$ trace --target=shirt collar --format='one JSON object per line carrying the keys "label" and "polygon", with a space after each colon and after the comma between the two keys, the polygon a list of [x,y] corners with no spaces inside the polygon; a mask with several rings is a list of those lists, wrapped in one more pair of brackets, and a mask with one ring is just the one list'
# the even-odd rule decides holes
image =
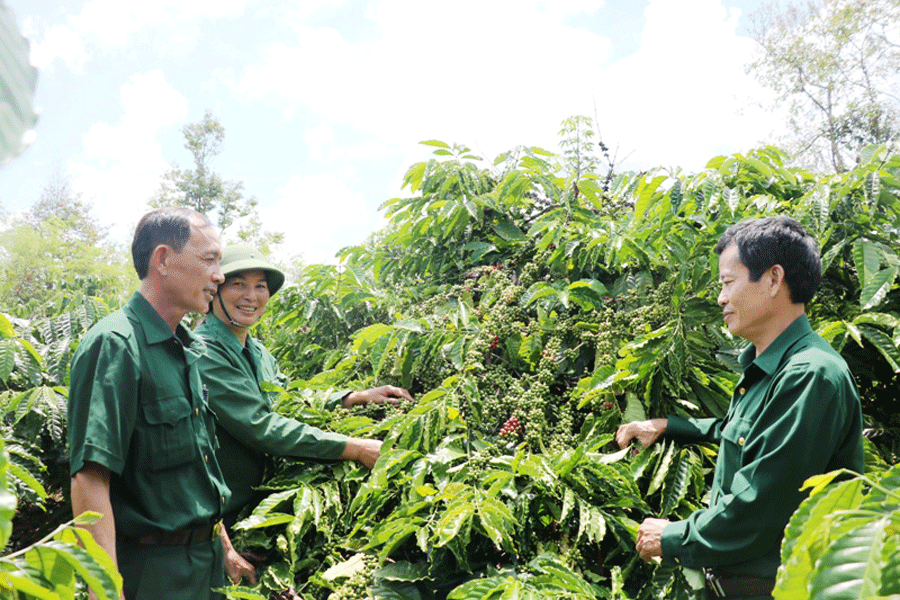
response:
{"label": "shirt collar", "polygon": [[163,342],[173,337],[184,346],[202,351],[202,342],[189,330],[179,323],[174,333],[155,308],[136,290],[130,299],[127,308],[130,313],[136,320],[143,331],[147,343],[151,345]]}
{"label": "shirt collar", "polygon": [[756,348],[752,345],[748,346],[740,355],[740,362],[745,372],[752,363],[768,374],[773,373],[781,362],[784,355],[797,341],[808,335],[813,333],[806,314],[802,314],[783,331],[776,338],[758,357],[756,353]]}
{"label": "shirt collar", "polygon": [[[232,330],[222,321],[211,312],[208,313],[205,321],[198,330],[223,344],[230,350],[238,354],[240,354],[244,349],[239,340]],[[248,334],[246,339],[247,345],[256,362],[258,363],[260,354],[256,340]]]}

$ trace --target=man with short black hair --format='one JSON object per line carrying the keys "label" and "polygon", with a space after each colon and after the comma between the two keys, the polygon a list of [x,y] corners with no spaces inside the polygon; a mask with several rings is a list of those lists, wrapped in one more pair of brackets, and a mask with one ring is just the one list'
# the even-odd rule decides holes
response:
{"label": "man with short black hair", "polygon": [[137,225],[131,251],[142,284],[126,306],[98,322],[83,338],[74,356],[71,369],[68,424],[72,505],[75,516],[89,509],[104,515],[96,525],[86,526],[118,566],[127,600],[194,600],[212,598],[211,588],[224,585],[222,544],[213,530],[230,496],[215,456],[215,425],[197,365],[205,344],[179,323],[189,311],[205,312],[223,278],[220,266],[221,248],[218,235],[204,215],[187,208],[169,207],[149,212]]}
{"label": "man with short black hair", "polygon": [[679,522],[648,518],[639,526],[636,547],[644,561],[655,557],[706,571],[709,592],[715,597],[770,599],[780,561],[780,546],[785,525],[806,495],[799,489],[808,477],[842,468],[862,473],[864,467],[861,406],[855,382],[843,358],[812,330],[805,314],[805,304],[812,299],[821,281],[821,262],[816,242],[793,218],[777,217],[743,221],[729,228],[716,245],[722,289],[718,298],[728,332],[752,342],[739,357],[743,370],[725,419],[689,419],[676,416],[622,424],[615,437],[623,449],[634,438],[646,447],[662,435],[680,441],[712,441],[720,443],[709,505]]}

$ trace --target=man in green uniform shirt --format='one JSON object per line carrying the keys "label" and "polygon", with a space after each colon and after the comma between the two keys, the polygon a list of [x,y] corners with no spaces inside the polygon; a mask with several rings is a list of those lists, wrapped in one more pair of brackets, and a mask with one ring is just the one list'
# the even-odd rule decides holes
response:
{"label": "man in green uniform shirt", "polygon": [[[218,418],[217,435],[220,446],[217,455],[232,496],[225,511],[225,524],[230,527],[241,510],[256,499],[256,488],[261,484],[266,460],[271,456],[303,458],[356,460],[371,469],[379,456],[381,442],[373,439],[354,438],[321,430],[272,410],[272,398],[262,390],[262,382],[272,382],[284,386],[287,382],[271,353],[248,332],[264,314],[269,300],[284,284],[284,274],[256,249],[246,245],[232,245],[223,250],[221,265],[225,281],[219,288],[206,319],[195,331],[206,343],[207,351],[200,362],[201,374],[209,386],[209,404]],[[380,403],[412,398],[406,389],[386,385],[359,392],[340,391],[328,400],[329,409],[340,403],[345,407],[368,402]],[[235,552],[227,537],[223,535],[228,575],[235,583],[243,576],[255,582],[255,569]]]}
{"label": "man in green uniform shirt", "polygon": [[864,468],[861,407],[857,389],[844,359],[811,329],[804,310],[821,282],[821,262],[815,241],[792,218],[776,217],[741,222],[729,228],[716,245],[722,289],[718,299],[729,332],[752,342],[739,358],[744,370],[724,419],[689,419],[676,416],[624,424],[618,430],[616,440],[622,448],[636,437],[645,447],[663,436],[681,441],[714,441],[720,443],[709,506],[677,522],[648,518],[639,526],[636,547],[644,561],[656,557],[706,571],[709,590],[714,597],[770,598],[780,560],[780,546],[785,525],[806,494],[799,489],[808,477],[844,467],[861,473]]}
{"label": "man in green uniform shirt", "polygon": [[230,495],[215,457],[214,417],[207,403],[207,390],[197,366],[205,348],[203,342],[179,323],[188,311],[206,311],[218,285],[224,280],[219,263],[221,251],[218,235],[204,216],[187,208],[171,207],[149,212],[138,224],[132,245],[133,262],[142,284],[126,306],[100,321],[85,335],[74,356],[71,369],[68,422],[72,503],[75,516],[89,509],[104,515],[98,523],[87,528],[116,562],[124,584],[124,597],[129,600],[195,600],[214,597],[209,588],[224,584],[222,543],[214,533],[214,523],[221,518]]}

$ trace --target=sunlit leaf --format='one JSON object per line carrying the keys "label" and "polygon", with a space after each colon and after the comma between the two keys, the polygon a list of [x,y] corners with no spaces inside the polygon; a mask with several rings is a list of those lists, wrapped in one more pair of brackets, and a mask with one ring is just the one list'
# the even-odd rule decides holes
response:
{"label": "sunlit leaf", "polygon": [[435,526],[435,547],[441,547],[447,545],[459,535],[462,529],[467,529],[470,525],[475,513],[475,506],[466,502],[461,502],[453,505],[443,514]]}
{"label": "sunlit leaf", "polygon": [[495,593],[503,588],[507,581],[500,578],[477,578],[460,585],[452,590],[447,596],[448,600],[494,600],[500,597]]}
{"label": "sunlit leaf", "polygon": [[4,442],[0,436],[0,548],[5,547],[12,531],[12,520],[15,513],[17,501],[15,495],[8,490],[6,474],[9,464]]}
{"label": "sunlit leaf", "polygon": [[881,554],[884,542],[885,530],[889,522],[888,516],[880,519],[863,521],[855,520],[840,524],[840,531],[832,534],[833,539],[822,556],[815,565],[814,574],[810,587],[810,597],[835,599],[844,598],[870,598],[878,595],[881,585]]}
{"label": "sunlit leaf", "polygon": [[895,373],[900,373],[900,350],[893,342],[889,336],[882,332],[882,331],[866,325],[859,325],[859,331],[864,337],[875,346],[888,363]]}
{"label": "sunlit leaf", "polygon": [[355,554],[345,561],[338,563],[330,567],[325,571],[321,575],[323,579],[330,581],[340,578],[348,578],[358,572],[365,570],[367,567],[364,559],[365,555],[361,554]]}
{"label": "sunlit leaf", "polygon": [[225,588],[220,588],[223,593],[227,591],[228,597],[230,599],[243,600],[268,600],[268,596],[261,594],[252,588],[236,586]]}
{"label": "sunlit leaf", "polygon": [[860,294],[860,299],[859,304],[863,310],[868,310],[878,305],[884,300],[892,286],[900,269],[896,266],[883,269],[871,274]]}
{"label": "sunlit leaf", "polygon": [[647,489],[647,495],[651,494],[660,489],[676,456],[676,448],[674,443],[667,443],[665,450]]}
{"label": "sunlit leaf", "polygon": [[[813,572],[813,567],[819,555],[813,555],[813,547],[822,547],[831,534],[831,520],[827,517],[837,511],[856,507],[862,498],[863,482],[857,479],[841,483],[822,493],[814,493],[802,503],[787,525],[781,551],[782,565],[779,569],[774,596],[778,600],[785,600],[807,595]],[[826,480],[818,479],[819,484]]]}

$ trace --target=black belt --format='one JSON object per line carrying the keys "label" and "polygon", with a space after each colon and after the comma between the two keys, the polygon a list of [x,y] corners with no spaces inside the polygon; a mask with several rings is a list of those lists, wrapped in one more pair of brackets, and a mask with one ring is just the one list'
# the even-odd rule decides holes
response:
{"label": "black belt", "polygon": [[714,597],[747,597],[772,595],[775,585],[775,578],[744,576],[720,576],[710,569],[704,569],[707,587]]}
{"label": "black belt", "polygon": [[146,535],[134,537],[123,535],[117,536],[121,539],[128,542],[146,545],[165,545],[169,546],[184,545],[200,541],[209,541],[213,539],[213,535],[215,530],[215,526],[211,524],[185,528],[174,531],[157,531]]}

